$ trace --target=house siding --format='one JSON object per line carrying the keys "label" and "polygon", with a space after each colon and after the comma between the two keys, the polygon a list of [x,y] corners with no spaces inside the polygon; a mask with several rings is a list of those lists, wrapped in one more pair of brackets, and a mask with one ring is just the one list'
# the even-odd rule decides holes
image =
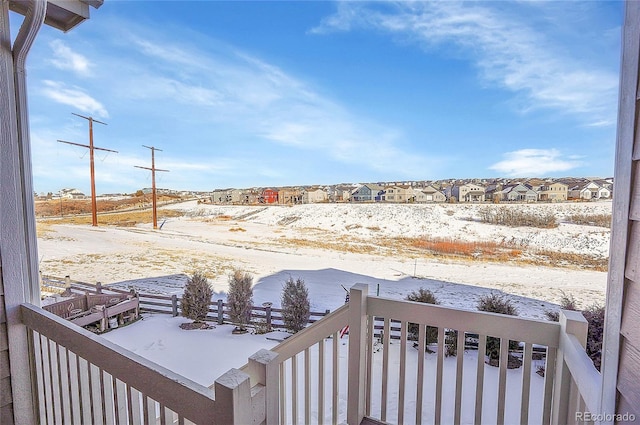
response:
{"label": "house siding", "polygon": [[605,331],[603,354],[603,408],[608,413],[632,413],[640,418],[640,332],[636,329],[640,320],[640,167],[640,144],[635,136],[639,132],[638,111],[638,90],[640,38],[640,5],[636,2],[626,2],[621,72],[614,187],[615,192],[611,236],[611,254],[609,263]]}
{"label": "house siding", "polygon": [[9,359],[9,350],[7,332],[7,323],[5,309],[4,287],[2,281],[2,270],[0,266],[0,424],[14,424],[13,409],[13,404],[11,386],[11,381]]}

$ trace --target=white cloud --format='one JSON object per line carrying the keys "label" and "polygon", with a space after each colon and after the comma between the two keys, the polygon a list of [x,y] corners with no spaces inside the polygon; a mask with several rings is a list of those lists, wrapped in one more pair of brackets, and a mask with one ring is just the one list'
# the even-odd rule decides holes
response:
{"label": "white cloud", "polygon": [[617,73],[580,62],[557,46],[558,40],[552,41],[534,29],[525,18],[513,13],[507,14],[503,8],[493,7],[501,3],[448,2],[376,2],[372,5],[358,2],[339,2],[337,13],[324,19],[319,26],[309,32],[318,34],[350,30],[354,27],[370,28],[406,38],[428,49],[441,46],[448,49],[455,46],[478,67],[482,79],[487,83],[498,85],[523,97],[519,102],[523,112],[533,109],[548,108],[582,116],[588,126],[612,126],[615,122],[615,117],[618,79]]}
{"label": "white cloud", "polygon": [[503,160],[490,166],[489,169],[497,171],[508,176],[543,176],[552,173],[568,171],[584,164],[574,156],[568,156],[567,159],[563,159],[561,153],[556,149],[523,149],[515,151],[509,152],[503,155]]}
{"label": "white cloud", "polygon": [[64,70],[70,70],[80,75],[88,75],[92,65],[86,57],[73,51],[64,43],[60,40],[54,40],[50,42],[50,47],[52,48],[54,56],[50,61],[56,68]]}
{"label": "white cloud", "polygon": [[97,115],[98,117],[105,118],[109,116],[105,107],[98,101],[86,93],[81,89],[77,87],[68,87],[62,82],[47,80],[43,80],[44,86],[42,94],[59,103],[71,106],[82,112]]}

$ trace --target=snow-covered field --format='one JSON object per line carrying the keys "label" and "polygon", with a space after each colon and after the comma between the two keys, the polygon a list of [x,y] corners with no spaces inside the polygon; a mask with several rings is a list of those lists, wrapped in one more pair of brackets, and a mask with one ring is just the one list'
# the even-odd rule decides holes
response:
{"label": "snow-covered field", "polygon": [[[167,207],[183,211],[184,216],[162,220],[162,230],[154,231],[149,224],[132,227],[97,227],[49,223],[41,229],[39,238],[40,268],[45,275],[62,276],[69,275],[75,280],[132,287],[146,293],[181,294],[188,274],[197,269],[205,271],[214,289],[215,298],[224,298],[228,289],[227,276],[236,267],[254,275],[254,305],[268,301],[279,307],[281,287],[288,277],[301,278],[307,283],[313,311],[333,310],[344,303],[345,289],[356,283],[369,284],[369,293],[394,298],[403,298],[410,292],[422,287],[430,289],[444,306],[474,310],[480,296],[496,291],[507,294],[523,317],[545,319],[544,311],[556,309],[562,294],[571,294],[585,306],[604,302],[606,273],[575,265],[568,267],[552,267],[511,262],[503,263],[427,255],[390,241],[396,238],[448,238],[464,241],[489,241],[502,242],[528,250],[546,250],[581,255],[585,258],[602,259],[608,256],[609,228],[568,224],[565,219],[572,214],[611,214],[611,202],[488,206],[504,208],[526,208],[542,215],[552,212],[561,225],[554,229],[497,226],[478,222],[479,209],[487,206],[469,205],[361,205],[339,204],[257,207],[201,205],[193,202]],[[177,326],[186,319],[146,314],[144,320],[105,334],[106,338],[203,385],[209,385],[229,368],[242,366],[259,348],[271,348],[276,344],[261,335],[231,335],[231,326],[218,326],[212,330],[184,331]],[[534,393],[540,393],[541,378],[533,374]],[[465,353],[465,363],[474,364],[473,353]],[[495,368],[487,367],[487,379],[494,379]]]}

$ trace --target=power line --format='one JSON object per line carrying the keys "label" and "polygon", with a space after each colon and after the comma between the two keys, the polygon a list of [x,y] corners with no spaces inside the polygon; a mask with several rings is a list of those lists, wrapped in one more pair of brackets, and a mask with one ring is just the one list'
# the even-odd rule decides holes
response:
{"label": "power line", "polygon": [[87,120],[89,123],[89,145],[87,145],[71,142],[60,140],[57,142],[83,147],[89,149],[90,157],[90,166],[91,188],[92,212],[92,226],[97,226],[97,206],[95,186],[94,155],[94,150],[98,150],[117,153],[117,151],[105,148],[95,147],[93,143],[93,123],[95,122],[100,124],[107,125],[106,123],[96,120],[91,117],[84,116],[74,113],[71,114]]}
{"label": "power line", "polygon": [[152,161],[151,168],[147,167],[139,166],[135,166],[133,167],[149,170],[152,172],[152,204],[153,224],[153,228],[157,230],[157,198],[156,193],[155,172],[158,171],[169,172],[169,170],[155,168],[155,151],[163,151],[157,148],[143,145],[142,146],[151,150],[151,157]]}

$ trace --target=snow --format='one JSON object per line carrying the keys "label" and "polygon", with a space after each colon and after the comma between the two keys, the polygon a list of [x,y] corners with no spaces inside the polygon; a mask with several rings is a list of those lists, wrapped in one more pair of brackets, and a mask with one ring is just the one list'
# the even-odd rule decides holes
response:
{"label": "snow", "polygon": [[[509,241],[522,246],[607,258],[609,243],[609,229],[563,223],[570,214],[611,214],[611,202],[509,205],[499,206],[507,208],[526,208],[544,214],[552,211],[561,223],[557,229],[510,228],[477,222],[479,209],[493,206],[463,205],[363,205],[341,204],[301,205],[292,207],[212,206],[193,202],[167,207],[184,211],[185,217],[169,218],[160,231],[154,231],[149,224],[128,228],[51,224],[39,239],[40,267],[44,275],[69,276],[75,280],[115,285],[154,294],[181,294],[188,275],[197,269],[204,270],[212,284],[215,299],[225,298],[228,287],[228,274],[237,267],[254,275],[254,305],[270,302],[279,308],[282,285],[290,277],[303,279],[308,287],[313,311],[334,310],[344,304],[345,289],[356,283],[368,284],[370,294],[398,299],[421,287],[432,290],[443,306],[474,310],[479,297],[496,291],[508,295],[523,317],[543,319],[545,311],[554,309],[563,294],[572,294],[583,306],[605,301],[606,273],[583,269],[534,266],[519,264],[479,262],[421,257],[387,249],[335,249],[341,245],[373,247],[390,237],[443,237],[474,241]],[[104,334],[105,338],[207,387],[230,368],[240,368],[257,350],[273,348],[282,335],[232,335],[232,326],[222,325],[209,330],[180,330],[179,325],[187,319],[156,315],[144,315],[143,320]],[[452,411],[455,358],[446,358],[444,364],[443,424],[452,422]],[[495,423],[495,391],[491,390],[497,383],[497,368],[485,366],[485,393],[487,397],[483,421]],[[508,371],[507,418],[519,417],[520,369]],[[532,405],[540,405],[542,378],[535,374],[535,364],[532,373]],[[417,350],[408,347],[407,379],[416,379]],[[474,376],[477,351],[464,353],[464,368]],[[465,377],[463,405],[471,404],[476,386]],[[426,354],[426,379],[431,380],[436,355]],[[400,343],[391,344],[391,365],[397,365]],[[340,360],[346,370],[346,345],[341,345]],[[397,384],[391,381],[390,400],[397,398]],[[473,412],[463,412],[463,423],[473,422]],[[425,384],[425,399],[430,396],[432,385]],[[413,406],[408,403],[406,415],[411,418]],[[390,404],[389,418],[395,418],[396,412]],[[341,409],[345,408],[345,398],[340,396]],[[380,406],[379,398],[374,404],[374,413]],[[531,423],[540,419],[532,412]],[[426,408],[425,419],[434,413]],[[340,385],[346,385],[346,376],[342,376]]]}

